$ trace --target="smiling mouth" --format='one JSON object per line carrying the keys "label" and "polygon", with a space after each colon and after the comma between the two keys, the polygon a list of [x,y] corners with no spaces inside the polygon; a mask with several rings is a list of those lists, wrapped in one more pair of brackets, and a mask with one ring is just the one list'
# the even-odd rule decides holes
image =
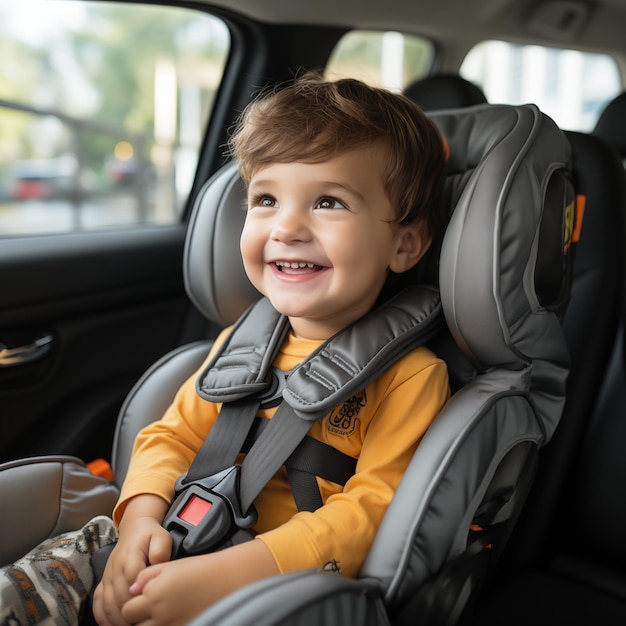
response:
{"label": "smiling mouth", "polygon": [[322,266],[309,262],[299,262],[277,261],[273,263],[280,272],[292,274],[301,273],[308,273],[318,271],[322,269]]}

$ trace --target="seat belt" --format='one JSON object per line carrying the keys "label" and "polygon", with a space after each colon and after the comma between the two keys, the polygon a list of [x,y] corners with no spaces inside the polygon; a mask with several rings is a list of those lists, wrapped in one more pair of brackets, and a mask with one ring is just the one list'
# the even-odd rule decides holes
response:
{"label": "seat belt", "polygon": [[[316,477],[318,477],[343,486],[356,471],[357,459],[346,454],[326,443],[306,435],[291,455],[284,462],[294,498],[299,511],[316,511],[322,504],[322,500]],[[262,431],[270,423],[269,419],[257,417],[250,433],[241,452],[247,454]]]}
{"label": "seat belt", "polygon": [[[435,288],[415,286],[404,290],[322,344],[286,376],[271,366],[289,331],[288,319],[278,313],[265,298],[259,300],[244,314],[198,378],[197,391],[205,400],[223,403],[218,419],[186,474],[177,481],[175,499],[164,521],[164,525],[172,534],[179,556],[217,549],[234,538],[239,529],[252,527],[257,520],[253,502],[265,486],[301,443],[314,423],[366,387],[401,357],[433,338],[443,323],[439,293]],[[266,401],[273,401],[277,395],[283,398],[276,412],[253,443],[240,466],[234,464],[252,426],[259,407]],[[216,526],[222,536],[209,548],[204,535],[213,533]],[[291,473],[308,490],[306,481],[301,470]],[[311,480],[317,485],[313,474],[309,474]],[[192,509],[204,514],[191,514]]]}

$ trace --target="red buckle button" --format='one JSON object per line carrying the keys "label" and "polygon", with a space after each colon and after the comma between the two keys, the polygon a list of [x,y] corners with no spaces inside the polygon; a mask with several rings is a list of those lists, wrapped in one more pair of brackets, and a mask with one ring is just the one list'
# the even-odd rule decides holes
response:
{"label": "red buckle button", "polygon": [[198,525],[212,506],[212,502],[203,499],[193,494],[179,515],[179,518],[194,526]]}

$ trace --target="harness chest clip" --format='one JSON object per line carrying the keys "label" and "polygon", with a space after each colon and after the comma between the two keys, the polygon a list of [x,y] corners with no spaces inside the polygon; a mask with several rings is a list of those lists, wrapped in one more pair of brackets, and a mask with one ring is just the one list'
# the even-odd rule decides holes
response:
{"label": "harness chest clip", "polygon": [[233,466],[211,476],[184,484],[185,474],[177,481],[175,498],[164,519],[163,526],[172,535],[172,559],[216,551],[225,547],[251,539],[252,535],[246,531],[256,523],[258,516],[256,510],[252,505],[245,515],[241,510],[239,498],[240,466]]}

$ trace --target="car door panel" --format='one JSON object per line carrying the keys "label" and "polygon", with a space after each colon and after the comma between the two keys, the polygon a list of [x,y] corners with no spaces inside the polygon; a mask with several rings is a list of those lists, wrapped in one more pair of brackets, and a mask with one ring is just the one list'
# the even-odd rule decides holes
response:
{"label": "car door panel", "polygon": [[184,225],[174,227],[134,229],[53,237],[5,239],[0,247],[0,284],[4,295],[0,300],[0,341],[11,356],[41,337],[52,337],[44,354],[30,362],[0,366],[0,422],[4,431],[0,446],[0,459],[5,460],[31,454],[52,453],[71,453],[87,459],[96,456],[108,456],[117,411],[126,394],[143,371],[168,350],[205,332],[206,328],[185,295],[182,276],[182,253],[184,242]]}

